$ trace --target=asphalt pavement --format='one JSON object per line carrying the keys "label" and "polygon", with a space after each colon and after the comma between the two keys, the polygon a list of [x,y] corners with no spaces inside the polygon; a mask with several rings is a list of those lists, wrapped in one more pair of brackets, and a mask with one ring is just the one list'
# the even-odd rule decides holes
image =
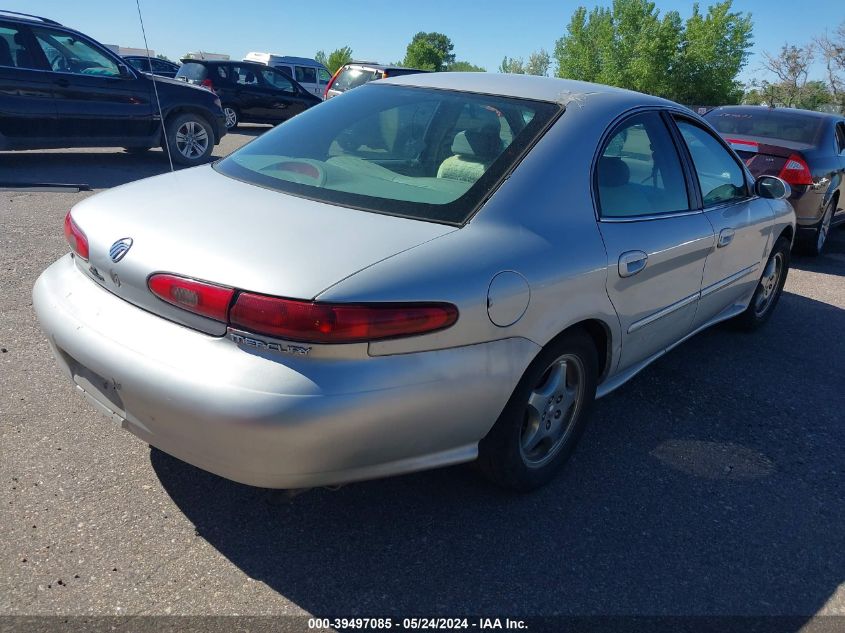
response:
{"label": "asphalt pavement", "polygon": [[[68,208],[91,193],[0,193],[0,615],[293,614],[377,616],[609,614],[788,615],[845,614],[845,229],[834,230],[827,252],[817,260],[795,256],[782,300],[768,325],[751,335],[720,326],[694,337],[596,405],[592,422],[571,462],[550,486],[529,495],[514,495],[489,486],[470,465],[290,495],[234,484],[153,450],[100,415],[70,387],[56,366],[31,308],[31,288],[40,271],[67,251],[61,223]],[[103,189],[168,170],[160,150],[136,157],[115,149],[0,153],[0,180],[73,182]],[[268,128],[250,127],[226,137],[215,154],[222,155]]]}

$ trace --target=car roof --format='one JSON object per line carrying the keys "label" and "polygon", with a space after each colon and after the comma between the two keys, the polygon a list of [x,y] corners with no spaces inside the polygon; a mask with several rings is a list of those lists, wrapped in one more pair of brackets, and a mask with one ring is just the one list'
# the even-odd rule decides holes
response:
{"label": "car roof", "polygon": [[42,23],[57,26],[63,26],[57,21],[39,16],[23,13],[13,11],[9,11],[0,9],[0,18],[7,20],[17,20],[25,22],[31,22]]}
{"label": "car roof", "polygon": [[772,108],[768,106],[737,105],[729,106],[719,106],[708,112],[706,116],[712,113],[722,111],[722,112],[743,113],[751,114],[759,112],[767,112],[776,113],[780,115],[790,115],[805,118],[816,118],[820,119],[841,121],[844,117],[835,114],[795,108],[782,107],[778,108]]}
{"label": "car roof", "polygon": [[184,58],[180,60],[183,64],[187,63],[210,64],[228,64],[247,65],[251,65],[262,68],[267,68],[271,67],[260,62],[248,60],[228,60],[206,59]]}
{"label": "car roof", "polygon": [[588,99],[594,95],[611,95],[621,102],[628,102],[632,105],[678,105],[668,100],[624,89],[582,81],[527,75],[480,72],[439,72],[403,75],[378,81],[379,84],[401,85],[486,94],[520,98],[564,104]]}
{"label": "car roof", "polygon": [[390,64],[382,64],[374,62],[360,61],[352,61],[344,65],[344,67],[364,67],[379,70],[410,70],[422,73],[427,73],[432,72],[425,70],[416,68]]}

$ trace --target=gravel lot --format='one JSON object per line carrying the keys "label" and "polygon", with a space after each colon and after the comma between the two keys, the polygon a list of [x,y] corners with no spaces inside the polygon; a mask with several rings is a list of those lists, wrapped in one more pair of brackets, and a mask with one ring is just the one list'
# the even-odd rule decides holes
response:
{"label": "gravel lot", "polygon": [[[66,251],[61,222],[68,208],[88,194],[3,193],[0,208],[0,574],[0,614],[296,614],[377,616],[596,614],[845,614],[845,230],[834,230],[828,252],[820,259],[795,258],[781,303],[767,327],[751,336],[721,326],[695,337],[597,405],[593,420],[574,458],[553,485],[528,496],[513,496],[490,487],[468,466],[296,495],[234,485],[153,450],[96,413],[61,377],[33,315],[30,292],[38,273]],[[0,153],[0,179],[81,182],[106,188],[167,170],[160,151],[137,157],[113,149],[52,152]],[[224,154],[268,128],[250,127],[227,137],[216,153]]]}

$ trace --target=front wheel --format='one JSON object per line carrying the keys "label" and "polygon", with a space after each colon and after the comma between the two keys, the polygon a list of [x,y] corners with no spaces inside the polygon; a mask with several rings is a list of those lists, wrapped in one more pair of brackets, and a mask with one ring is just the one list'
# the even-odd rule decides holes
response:
{"label": "front wheel", "polygon": [[174,116],[168,120],[166,131],[166,139],[174,162],[186,166],[193,166],[201,164],[207,161],[213,150],[213,131],[210,125],[202,116],[191,113],[182,113]]}
{"label": "front wheel", "polygon": [[479,444],[479,465],[486,476],[501,486],[520,491],[528,491],[546,484],[567,460],[582,434],[595,396],[598,376],[598,361],[595,346],[587,333],[577,330],[564,334],[542,351],[527,369],[493,428]]}
{"label": "front wheel", "polygon": [[735,322],[743,329],[750,331],[756,329],[765,323],[771,315],[781,295],[788,274],[790,259],[790,242],[784,237],[780,237],[773,248],[750,303],[746,310],[735,318]]}

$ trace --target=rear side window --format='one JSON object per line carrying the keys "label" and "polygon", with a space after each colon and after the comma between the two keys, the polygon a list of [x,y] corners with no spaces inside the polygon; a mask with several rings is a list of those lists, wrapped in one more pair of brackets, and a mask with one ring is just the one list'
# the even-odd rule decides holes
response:
{"label": "rear side window", "polygon": [[711,206],[746,198],[747,194],[744,172],[738,163],[718,140],[712,134],[701,127],[685,120],[678,120],[677,125],[691,155],[701,190],[704,206]]}
{"label": "rear side window", "polygon": [[251,65],[243,66],[235,65],[231,67],[232,79],[237,85],[254,86],[259,85],[261,82],[259,78],[260,73],[257,68]]}
{"label": "rear side window", "polygon": [[37,63],[30,46],[29,41],[24,33],[11,24],[0,24],[0,66],[37,69],[41,67]]}
{"label": "rear side window", "polygon": [[[231,177],[279,191],[338,205],[386,214],[461,225],[560,111],[558,104],[530,100],[375,83],[302,113],[250,143],[215,165],[215,169]],[[499,118],[506,118],[512,138],[504,142]]]}
{"label": "rear side window", "polygon": [[612,134],[606,144],[598,161],[596,172],[601,216],[607,218],[629,217],[670,213],[688,210],[690,205],[684,177],[677,151],[665,124],[657,112],[650,112],[636,115],[626,120]]}
{"label": "rear side window", "polygon": [[704,117],[720,134],[730,136],[731,134],[789,141],[813,145],[817,144],[823,121],[820,117],[787,111],[783,109],[769,109],[761,107],[750,110],[713,110]]}
{"label": "rear side window", "polygon": [[317,69],[312,67],[295,66],[295,78],[298,83],[317,83]]}
{"label": "rear side window", "polygon": [[177,73],[177,77],[193,81],[201,81],[206,78],[207,74],[205,65],[191,62],[187,62],[182,65]]}
{"label": "rear side window", "polygon": [[365,84],[377,77],[375,72],[371,70],[365,70],[360,68],[348,67],[341,71],[331,88],[340,91],[345,91]]}
{"label": "rear side window", "polygon": [[840,122],[836,124],[836,132],[837,150],[839,154],[845,154],[845,122]]}

